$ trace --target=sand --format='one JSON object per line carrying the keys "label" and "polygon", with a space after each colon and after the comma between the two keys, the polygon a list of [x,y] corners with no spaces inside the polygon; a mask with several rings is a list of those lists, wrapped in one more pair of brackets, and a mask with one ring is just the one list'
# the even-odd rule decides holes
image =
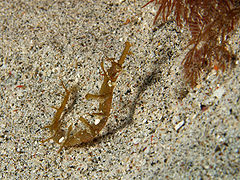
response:
{"label": "sand", "polygon": [[[201,78],[198,85],[193,89],[184,83],[181,63],[186,52],[183,48],[188,41],[189,33],[186,29],[179,29],[173,20],[159,26],[152,26],[155,12],[153,5],[141,8],[147,1],[121,0],[110,1],[104,0],[93,1],[89,0],[53,1],[23,0],[21,1],[0,1],[0,26],[1,30],[0,47],[0,108],[0,118],[1,122],[0,133],[0,179],[7,179],[239,179],[240,161],[240,125],[239,121],[240,111],[240,79],[239,52],[240,48],[239,37],[240,31],[238,27],[232,37],[230,43],[233,50],[237,55],[234,69],[216,74],[214,70],[206,77]],[[113,98],[113,103],[111,115],[106,126],[94,142],[85,146],[65,149],[57,153],[60,146],[52,141],[41,143],[42,139],[47,139],[50,135],[48,130],[42,128],[51,122],[55,112],[50,106],[60,106],[63,96],[64,90],[60,85],[60,77],[68,88],[77,85],[79,89],[77,94],[76,103],[64,119],[66,127],[71,124],[80,124],[78,116],[84,116],[88,113],[96,112],[98,102],[88,101],[84,98],[87,93],[97,93],[101,85],[103,78],[100,64],[103,58],[107,56],[119,60],[126,41],[130,41],[132,54],[128,56],[124,63],[124,68],[118,79]]]}

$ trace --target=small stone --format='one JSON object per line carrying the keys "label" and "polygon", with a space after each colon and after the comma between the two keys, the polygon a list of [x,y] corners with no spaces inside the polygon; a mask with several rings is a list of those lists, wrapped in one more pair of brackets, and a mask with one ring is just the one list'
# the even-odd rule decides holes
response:
{"label": "small stone", "polygon": [[183,121],[179,122],[175,127],[175,130],[178,131],[185,123],[184,119]]}
{"label": "small stone", "polygon": [[225,89],[222,87],[221,87],[216,90],[215,91],[213,94],[213,96],[217,97],[219,99],[222,97],[225,92]]}

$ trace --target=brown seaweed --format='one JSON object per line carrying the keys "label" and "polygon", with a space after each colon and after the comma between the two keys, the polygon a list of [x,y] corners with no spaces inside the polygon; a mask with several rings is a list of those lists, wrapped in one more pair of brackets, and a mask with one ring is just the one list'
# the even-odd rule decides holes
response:
{"label": "brown seaweed", "polygon": [[65,95],[63,100],[59,108],[53,106],[52,108],[56,109],[56,112],[54,116],[51,124],[44,127],[44,129],[49,129],[52,135],[48,138],[44,140],[42,140],[43,143],[52,139],[57,143],[59,143],[59,141],[65,134],[63,130],[61,128],[62,123],[61,121],[63,117],[65,112],[66,106],[67,105],[70,98],[71,93],[76,93],[77,89],[76,86],[75,86],[69,90],[66,88],[62,80],[61,81],[61,85],[64,89],[65,91]]}
{"label": "brown seaweed", "polygon": [[120,58],[117,63],[111,58],[107,58],[107,61],[110,61],[112,66],[106,71],[104,67],[104,61],[101,62],[101,68],[104,74],[104,79],[102,85],[98,94],[87,94],[86,97],[87,100],[93,99],[99,101],[99,109],[98,107],[99,112],[95,113],[92,113],[93,116],[97,116],[99,118],[100,116],[100,120],[99,123],[95,124],[90,124],[85,118],[81,117],[80,116],[80,121],[86,126],[88,130],[80,130],[72,134],[70,133],[72,130],[72,125],[69,127],[67,135],[65,140],[61,146],[60,148],[60,152],[63,147],[69,147],[92,141],[99,133],[105,126],[109,117],[112,105],[112,100],[113,92],[115,85],[115,83],[122,69],[122,64],[123,64],[126,57],[126,56],[130,54],[130,48],[131,44],[128,42],[125,43],[125,48]]}
{"label": "brown seaweed", "polygon": [[61,108],[55,108],[57,111],[55,115],[51,124],[45,127],[51,130],[52,136],[46,140],[44,142],[52,138],[56,143],[60,144],[60,148],[58,152],[60,152],[63,147],[70,147],[84,143],[87,143],[93,140],[100,132],[105,126],[109,117],[112,106],[112,99],[114,87],[116,86],[116,81],[122,69],[122,64],[124,63],[126,56],[130,54],[130,48],[131,44],[128,42],[125,43],[125,48],[119,60],[116,63],[113,58],[107,58],[107,61],[111,61],[111,67],[105,71],[103,59],[101,63],[101,68],[103,72],[104,78],[102,85],[98,94],[87,94],[85,98],[90,101],[91,99],[99,101],[98,112],[93,113],[91,114],[93,117],[100,118],[98,123],[94,124],[90,124],[87,119],[86,119],[81,116],[79,119],[84,125],[87,128],[74,131],[72,123],[68,128],[67,132],[60,128],[62,124],[60,120],[66,105],[69,99],[70,94],[74,90],[69,90],[61,83],[66,92],[65,96],[60,107]]}

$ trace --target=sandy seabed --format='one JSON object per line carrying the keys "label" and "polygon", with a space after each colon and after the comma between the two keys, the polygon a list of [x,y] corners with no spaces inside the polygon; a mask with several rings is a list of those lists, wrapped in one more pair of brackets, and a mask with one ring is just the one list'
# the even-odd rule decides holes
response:
{"label": "sandy seabed", "polygon": [[[0,121],[0,179],[7,179],[239,179],[240,161],[240,125],[239,121],[240,111],[240,98],[239,27],[231,38],[231,46],[237,55],[236,66],[232,71],[219,72],[218,77],[214,70],[193,89],[184,84],[181,63],[186,52],[182,49],[189,39],[189,33],[183,29],[179,29],[172,20],[158,27],[152,25],[155,12],[153,5],[141,8],[147,2],[130,0],[125,1],[89,0],[53,1],[23,0],[21,1],[0,1],[0,26],[1,30],[0,47]],[[43,127],[50,123],[56,111],[50,106],[59,106],[63,98],[64,89],[60,85],[60,76],[68,88],[77,85],[79,89],[76,103],[71,111],[67,114],[64,120],[66,126],[79,123],[79,117],[96,111],[97,103],[93,101],[88,101],[84,98],[87,93],[98,93],[103,79],[100,63],[105,56],[119,59],[126,41],[130,41],[132,54],[128,56],[124,63],[122,72],[118,79],[113,98],[112,113],[106,126],[95,141],[83,147],[69,148],[57,153],[60,146],[52,141],[41,143],[42,139],[48,138],[51,134]]]}

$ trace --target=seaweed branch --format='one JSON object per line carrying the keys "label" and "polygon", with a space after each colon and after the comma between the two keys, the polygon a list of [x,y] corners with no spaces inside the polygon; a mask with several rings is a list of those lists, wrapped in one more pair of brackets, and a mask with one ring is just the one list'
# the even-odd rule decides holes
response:
{"label": "seaweed branch", "polygon": [[165,22],[172,14],[178,26],[182,28],[185,24],[189,29],[192,37],[187,46],[190,49],[183,60],[184,74],[186,81],[190,83],[191,87],[195,87],[202,72],[208,73],[211,68],[216,67],[215,69],[219,69],[223,71],[231,65],[231,58],[234,56],[227,46],[228,45],[227,41],[230,33],[234,30],[239,21],[240,15],[239,1],[229,0],[156,0],[151,0],[142,7],[144,7],[153,2],[159,7],[153,23],[155,24],[159,18]]}

